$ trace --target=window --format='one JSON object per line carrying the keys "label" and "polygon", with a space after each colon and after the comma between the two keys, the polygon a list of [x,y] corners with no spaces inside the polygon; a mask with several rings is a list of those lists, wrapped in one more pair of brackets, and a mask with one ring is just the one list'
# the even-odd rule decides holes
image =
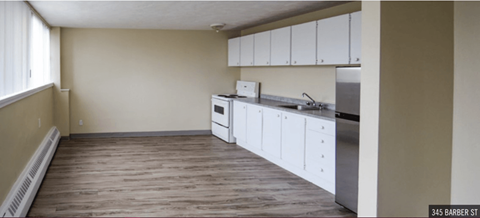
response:
{"label": "window", "polygon": [[51,82],[50,61],[50,29],[29,7],[26,3],[19,1],[0,1],[0,98],[20,92],[27,89],[37,87]]}
{"label": "window", "polygon": [[30,67],[31,73],[29,83],[30,88],[42,85],[51,82],[50,69],[50,30],[36,15],[32,13],[31,26],[31,31],[30,38],[31,36],[30,52]]}

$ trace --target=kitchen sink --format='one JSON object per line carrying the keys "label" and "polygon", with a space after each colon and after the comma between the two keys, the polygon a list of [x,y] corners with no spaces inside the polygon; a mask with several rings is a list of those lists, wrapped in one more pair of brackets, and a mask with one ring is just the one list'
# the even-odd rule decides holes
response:
{"label": "kitchen sink", "polygon": [[278,107],[289,108],[289,109],[302,110],[322,110],[318,107],[314,107],[305,105],[278,105]]}

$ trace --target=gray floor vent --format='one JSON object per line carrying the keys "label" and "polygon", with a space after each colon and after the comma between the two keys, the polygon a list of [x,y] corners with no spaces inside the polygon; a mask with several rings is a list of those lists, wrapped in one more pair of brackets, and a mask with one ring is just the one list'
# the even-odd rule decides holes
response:
{"label": "gray floor vent", "polygon": [[52,134],[51,133],[50,140],[52,140],[53,141],[56,137],[58,133],[58,131],[56,128]]}
{"label": "gray floor vent", "polygon": [[60,136],[59,132],[54,126],[40,146],[41,150],[37,150],[11,190],[0,208],[0,217],[24,217],[28,211],[41,183],[50,162],[56,149]]}
{"label": "gray floor vent", "polygon": [[14,199],[8,210],[9,210],[11,216],[14,216],[22,201],[27,192],[27,191],[31,184],[31,179],[28,177],[27,177],[22,184]]}
{"label": "gray floor vent", "polygon": [[34,178],[39,168],[47,153],[51,146],[52,142],[51,140],[48,140],[46,145],[43,149],[41,153],[38,157],[34,163],[34,164],[30,171],[30,177]]}

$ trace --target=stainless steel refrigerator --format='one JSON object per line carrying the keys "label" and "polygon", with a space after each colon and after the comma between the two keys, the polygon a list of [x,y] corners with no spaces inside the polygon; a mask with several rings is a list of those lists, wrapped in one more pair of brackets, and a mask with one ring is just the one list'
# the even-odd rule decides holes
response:
{"label": "stainless steel refrigerator", "polygon": [[336,119],[336,184],[335,201],[339,204],[357,213],[358,191],[358,175],[359,153],[359,135],[360,113],[360,77],[361,67],[342,67],[336,69],[336,111],[335,115]]}

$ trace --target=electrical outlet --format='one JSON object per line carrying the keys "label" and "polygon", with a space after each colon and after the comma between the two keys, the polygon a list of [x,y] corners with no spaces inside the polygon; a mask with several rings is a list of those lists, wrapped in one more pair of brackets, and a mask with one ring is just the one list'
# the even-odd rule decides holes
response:
{"label": "electrical outlet", "polygon": [[83,120],[79,120],[79,125],[82,126],[83,126]]}
{"label": "electrical outlet", "polygon": [[38,121],[38,126],[40,129],[41,125],[41,118],[39,118]]}

